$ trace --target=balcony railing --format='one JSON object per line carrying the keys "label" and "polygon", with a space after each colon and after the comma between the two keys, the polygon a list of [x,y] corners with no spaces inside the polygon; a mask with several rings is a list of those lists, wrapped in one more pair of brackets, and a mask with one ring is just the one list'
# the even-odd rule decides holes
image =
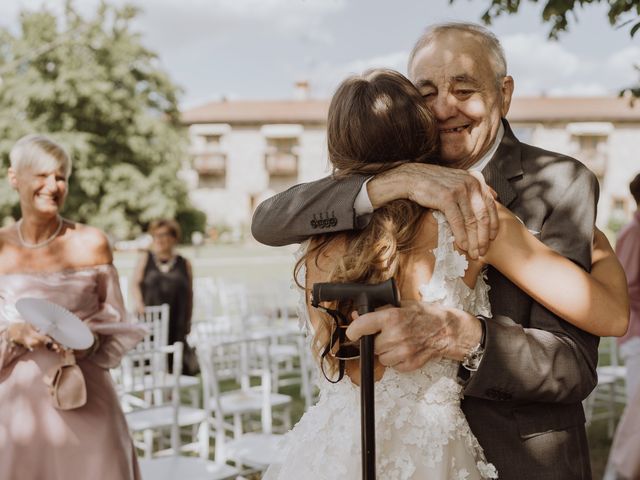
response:
{"label": "balcony railing", "polygon": [[196,171],[201,175],[220,176],[225,175],[227,157],[226,153],[220,152],[210,152],[203,151],[194,155],[193,166]]}
{"label": "balcony railing", "polygon": [[265,167],[270,176],[297,176],[298,172],[298,155],[286,152],[267,152],[265,155]]}

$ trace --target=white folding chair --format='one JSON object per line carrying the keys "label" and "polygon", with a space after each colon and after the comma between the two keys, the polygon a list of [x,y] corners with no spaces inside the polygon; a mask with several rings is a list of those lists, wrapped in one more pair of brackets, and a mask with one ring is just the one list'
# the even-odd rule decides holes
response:
{"label": "white folding chair", "polygon": [[[175,344],[146,350],[133,350],[123,357],[120,390],[123,410],[137,447],[143,450],[145,458],[150,458],[155,451],[154,444],[155,439],[161,451],[164,447],[165,432],[170,431],[170,448],[166,451],[175,453],[183,449],[196,449],[204,459],[208,457],[209,441],[207,414],[206,410],[180,404],[180,384],[183,346],[180,341]],[[180,438],[180,427],[198,426],[198,440],[182,446]],[[168,374],[166,365],[171,355],[174,374]],[[137,442],[138,434],[142,435],[142,440]]]}
{"label": "white folding chair", "polygon": [[[157,306],[144,306],[144,312],[138,315],[138,322],[146,327],[149,332],[136,347],[136,351],[146,351],[168,345],[170,311],[168,303]],[[197,407],[200,383],[197,377],[182,374],[179,382],[181,390],[187,391],[190,396],[190,402],[191,406]]]}
{"label": "white folding chair", "polygon": [[240,473],[238,469],[227,464],[215,462],[195,457],[189,457],[172,455],[168,457],[155,458],[151,459],[140,459],[139,463],[143,480],[224,480],[237,478]]}
{"label": "white folding chair", "polygon": [[[230,341],[217,345],[205,344],[199,345],[197,351],[200,359],[203,383],[203,402],[206,406],[215,434],[215,457],[217,461],[231,461],[237,464],[260,470],[264,469],[270,464],[281,460],[279,442],[283,436],[272,434],[272,408],[277,407],[284,407],[288,416],[291,398],[280,394],[273,394],[271,387],[271,373],[268,352],[263,348],[264,353],[261,357],[260,374],[260,384],[258,388],[248,386],[231,392],[221,392],[216,366],[216,358],[224,347],[238,347],[244,350],[243,357],[248,359],[259,345],[268,345],[268,339]],[[258,432],[244,433],[242,427],[242,415],[258,413],[260,418],[260,428]],[[231,425],[227,420],[228,416],[234,418]]]}
{"label": "white folding chair", "polygon": [[609,438],[613,437],[620,410],[626,403],[626,391],[625,387],[626,371],[625,367],[619,363],[616,339],[612,337],[603,337],[601,341],[599,351],[602,364],[597,367],[598,385],[583,403],[587,425],[599,421],[607,421],[607,431]]}
{"label": "white folding chair", "polygon": [[305,399],[307,406],[311,405],[311,391],[309,379],[310,373],[306,355],[300,355],[307,350],[300,336],[299,328],[294,319],[289,320],[290,289],[287,284],[271,284],[263,288],[256,287],[250,288],[245,285],[237,284],[232,284],[220,289],[227,314],[235,316],[237,324],[241,325],[243,329],[241,336],[262,337],[269,337],[271,341],[269,348],[271,359],[273,392],[278,392],[281,388],[293,385],[300,385],[300,393]]}
{"label": "white folding chair", "polygon": [[137,346],[136,349],[139,351],[145,351],[162,347],[168,345],[169,319],[169,304],[165,304],[157,306],[148,306],[144,307],[144,312],[137,315],[138,323],[145,326],[149,332]]}
{"label": "white folding chair", "polygon": [[[215,343],[207,343],[197,346],[199,359],[203,353],[207,362],[206,369],[202,365],[203,397],[209,401],[208,407],[215,413],[221,412],[223,417],[231,417],[234,436],[239,437],[244,432],[244,421],[260,415],[261,429],[266,430],[265,421],[269,423],[268,431],[272,429],[273,415],[278,421],[278,428],[284,431],[290,430],[292,397],[272,391],[272,370],[264,370],[270,367],[271,359],[269,350],[270,340],[266,338],[223,339]],[[232,379],[239,384],[239,388],[223,391],[220,387],[220,382],[226,379]],[[255,386],[251,379],[259,380],[259,384]],[[216,381],[212,380],[214,373]]]}
{"label": "white folding chair", "polygon": [[[152,392],[158,388],[170,391],[171,399],[170,404],[155,405],[135,408],[126,414],[132,432],[143,429],[146,437],[143,447],[145,451],[145,457],[139,460],[142,478],[150,480],[173,480],[178,479],[201,480],[223,480],[235,478],[240,473],[238,469],[224,463],[208,461],[209,449],[209,436],[205,410],[200,413],[192,412],[189,416],[195,417],[191,420],[184,419],[184,410],[179,401],[179,376],[166,376],[161,374],[149,376],[147,372],[141,371],[139,375],[133,375],[129,377],[133,382],[135,378],[146,383],[146,389]],[[127,357],[128,368],[146,370],[143,366],[156,364],[166,358],[166,354],[173,353],[173,368],[180,370],[182,345],[178,343],[171,347],[161,347],[149,357],[150,352],[134,353]],[[179,425],[196,419],[199,415],[202,430],[201,435],[200,458],[179,456],[181,450]],[[150,458],[148,442],[153,442],[148,433],[150,428],[160,428],[168,426],[171,430],[171,441],[170,456]],[[139,388],[131,385],[131,390],[139,395]]]}
{"label": "white folding chair", "polygon": [[206,321],[221,314],[221,308],[219,304],[219,292],[215,279],[211,277],[195,277],[193,284],[194,295],[193,310],[193,324],[202,321]]}

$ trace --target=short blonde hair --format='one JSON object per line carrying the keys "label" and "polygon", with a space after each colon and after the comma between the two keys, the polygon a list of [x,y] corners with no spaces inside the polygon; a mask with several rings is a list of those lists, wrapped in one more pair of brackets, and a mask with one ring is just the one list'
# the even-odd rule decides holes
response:
{"label": "short blonde hair", "polygon": [[38,134],[32,134],[21,137],[14,145],[9,154],[11,166],[16,172],[25,168],[33,168],[52,169],[62,168],[65,176],[68,179],[71,173],[72,165],[71,159],[66,151],[62,146],[46,136]]}

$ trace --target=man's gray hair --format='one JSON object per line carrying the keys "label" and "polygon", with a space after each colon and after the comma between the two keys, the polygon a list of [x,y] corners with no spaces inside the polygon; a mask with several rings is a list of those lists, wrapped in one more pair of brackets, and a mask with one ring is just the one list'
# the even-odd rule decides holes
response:
{"label": "man's gray hair", "polygon": [[485,47],[492,60],[494,70],[498,86],[501,85],[501,81],[507,74],[507,65],[504,51],[497,37],[488,29],[480,25],[469,22],[447,22],[430,25],[417,41],[412,50],[409,57],[407,70],[411,78],[412,74],[412,68],[415,57],[419,51],[435,39],[438,35],[452,31],[467,33],[476,36]]}

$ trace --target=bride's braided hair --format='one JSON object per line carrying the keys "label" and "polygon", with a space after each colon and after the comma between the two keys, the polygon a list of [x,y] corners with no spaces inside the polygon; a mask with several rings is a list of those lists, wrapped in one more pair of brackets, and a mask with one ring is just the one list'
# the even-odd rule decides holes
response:
{"label": "bride's braided hair", "polygon": [[[327,130],[329,159],[333,167],[333,176],[339,178],[353,174],[379,174],[405,162],[418,162],[433,163],[438,151],[438,131],[436,121],[419,92],[409,80],[399,73],[391,70],[376,69],[346,79],[338,88],[332,99],[329,109]],[[366,228],[315,237],[305,255],[296,264],[295,273],[308,261],[314,261],[318,267],[318,259],[328,247],[336,241],[344,241],[347,248],[330,273],[328,282],[378,283],[392,277],[400,277],[402,256],[409,252],[420,229],[420,219],[427,210],[408,200],[395,200],[376,210]],[[316,332],[312,343],[316,356],[328,340],[331,319],[327,316]],[[350,305],[340,304],[336,307],[348,316]],[[329,369],[337,367],[333,357],[328,357]]]}

